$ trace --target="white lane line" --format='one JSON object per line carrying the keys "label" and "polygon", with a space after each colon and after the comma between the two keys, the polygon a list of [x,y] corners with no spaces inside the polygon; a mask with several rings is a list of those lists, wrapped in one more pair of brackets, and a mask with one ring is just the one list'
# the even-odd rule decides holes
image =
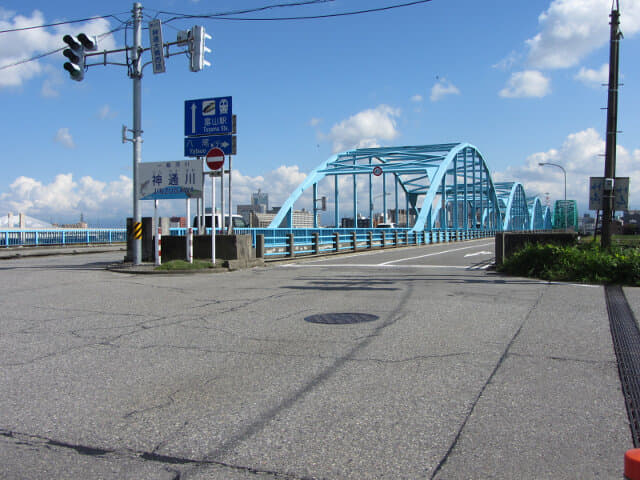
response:
{"label": "white lane line", "polygon": [[[469,246],[453,249],[446,250],[427,254],[414,257],[408,257],[400,259],[388,261],[380,264],[381,265],[388,265],[393,263],[411,260],[428,257],[458,251],[465,250],[473,248],[478,248],[478,245]],[[492,245],[492,243],[486,243],[479,246],[485,246]]]}
{"label": "white lane line", "polygon": [[469,253],[463,256],[466,257],[464,258],[480,255],[484,255],[491,254],[494,252],[486,251],[478,251],[480,252]]}
{"label": "white lane line", "polygon": [[466,269],[469,267],[463,266],[431,265],[397,265],[375,264],[332,264],[316,265],[302,263],[298,264],[282,264],[277,267],[284,268],[331,268],[335,267],[352,268],[374,268],[397,269],[403,269],[416,268],[420,269],[435,268],[460,269]]}

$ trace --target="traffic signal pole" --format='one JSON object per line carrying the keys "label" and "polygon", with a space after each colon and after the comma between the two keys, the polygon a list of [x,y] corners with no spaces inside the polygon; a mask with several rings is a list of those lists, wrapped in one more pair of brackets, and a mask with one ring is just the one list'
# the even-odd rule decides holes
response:
{"label": "traffic signal pole", "polygon": [[[212,37],[206,33],[204,26],[195,26],[190,30],[179,32],[177,41],[163,44],[160,21],[154,20],[156,31],[150,27],[152,45],[149,49],[142,46],[142,3],[134,2],[132,11],[133,29],[133,46],[113,50],[98,52],[96,37],[89,37],[83,33],[75,37],[66,34],[62,40],[70,47],[64,50],[63,54],[69,61],[64,64],[64,69],[69,72],[71,79],[78,81],[83,81],[85,70],[89,67],[99,65],[118,65],[127,67],[129,76],[133,82],[133,128],[129,129],[123,125],[122,142],[131,141],[133,145],[133,193],[132,258],[135,265],[141,264],[142,256],[140,195],[138,189],[139,177],[138,172],[142,157],[142,101],[141,84],[143,67],[153,64],[154,73],[164,73],[164,59],[174,55],[187,54],[190,59],[190,71],[197,72],[210,65],[203,56],[211,50],[206,47],[206,40]],[[130,54],[127,63],[116,63],[107,60],[107,55],[126,51]],[[151,49],[152,62],[142,65],[142,54]],[[187,46],[187,50],[169,54],[169,46]],[[104,59],[98,63],[86,63],[86,58],[100,56]],[[127,138],[127,132],[132,132],[132,138]]]}

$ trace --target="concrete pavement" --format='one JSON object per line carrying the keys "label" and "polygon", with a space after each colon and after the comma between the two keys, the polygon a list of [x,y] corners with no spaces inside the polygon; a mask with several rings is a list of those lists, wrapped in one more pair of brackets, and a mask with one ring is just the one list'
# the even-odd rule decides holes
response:
{"label": "concrete pavement", "polygon": [[[4,478],[127,478],[236,479],[255,478],[325,479],[622,478],[623,454],[632,444],[613,351],[602,287],[547,283],[455,267],[455,252],[398,263],[411,248],[379,253],[350,267],[345,256],[338,265],[272,266],[215,275],[131,276],[103,270],[121,254],[20,259],[0,263],[1,296],[0,337],[0,476]],[[372,322],[346,324],[311,323],[309,317],[336,313],[364,313],[378,317]],[[640,309],[640,289],[624,289],[637,316]]]}

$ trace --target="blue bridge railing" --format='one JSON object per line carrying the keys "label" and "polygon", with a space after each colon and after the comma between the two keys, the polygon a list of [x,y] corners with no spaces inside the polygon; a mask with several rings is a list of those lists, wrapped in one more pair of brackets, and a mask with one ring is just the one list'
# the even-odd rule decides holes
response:
{"label": "blue bridge railing", "polygon": [[[380,229],[376,228],[315,228],[301,229],[281,228],[277,229],[267,228],[235,228],[234,233],[239,235],[246,234],[252,236],[252,245],[256,249],[258,241],[258,235],[262,236],[264,242],[263,251],[265,258],[289,257],[296,256],[346,252],[365,249],[400,246],[420,245],[477,239],[494,236],[496,232],[489,230],[470,230],[442,229],[419,232],[414,232],[407,228]],[[186,228],[171,228],[171,235],[186,235]],[[211,229],[207,228],[206,234],[210,235]]]}
{"label": "blue bridge railing", "polygon": [[90,228],[86,229],[12,229],[0,230],[0,247],[25,246],[38,246],[90,244],[104,244],[121,243],[126,242],[127,238],[126,228]]}
{"label": "blue bridge railing", "polygon": [[[442,229],[419,232],[414,232],[406,228],[379,229],[375,228],[304,228],[298,229],[282,228],[278,229],[264,228],[236,228],[233,233],[251,235],[253,248],[257,246],[260,237],[264,240],[263,251],[265,258],[271,258],[346,252],[374,248],[442,243],[488,237],[495,235],[495,231],[483,230],[472,230],[464,231],[452,229]],[[10,229],[0,230],[0,247],[27,246],[84,245],[123,243],[127,241],[127,228],[89,228],[87,229]],[[186,235],[186,228],[171,228],[170,235]],[[206,233],[210,234],[210,227]]]}

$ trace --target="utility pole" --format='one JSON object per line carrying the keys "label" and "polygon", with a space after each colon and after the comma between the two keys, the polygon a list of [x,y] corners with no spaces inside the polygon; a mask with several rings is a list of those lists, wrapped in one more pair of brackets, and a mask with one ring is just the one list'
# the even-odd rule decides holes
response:
{"label": "utility pole", "polygon": [[604,178],[604,188],[602,208],[602,227],[601,248],[608,249],[611,245],[611,228],[613,212],[614,190],[616,163],[617,119],[618,97],[619,45],[622,34],[619,28],[619,4],[617,0],[614,8],[612,4],[611,18],[609,75],[606,138],[606,144]]}
{"label": "utility pole", "polygon": [[[133,6],[133,13],[134,43],[131,52],[132,61],[131,63],[130,76],[133,81],[133,141],[133,221],[134,225],[141,223],[140,201],[137,188],[138,182],[138,166],[141,161],[142,149],[141,110],[141,89],[142,71],[141,64],[142,42],[142,5],[136,1]],[[133,243],[133,262],[135,266],[141,264],[141,238],[134,238]]]}

